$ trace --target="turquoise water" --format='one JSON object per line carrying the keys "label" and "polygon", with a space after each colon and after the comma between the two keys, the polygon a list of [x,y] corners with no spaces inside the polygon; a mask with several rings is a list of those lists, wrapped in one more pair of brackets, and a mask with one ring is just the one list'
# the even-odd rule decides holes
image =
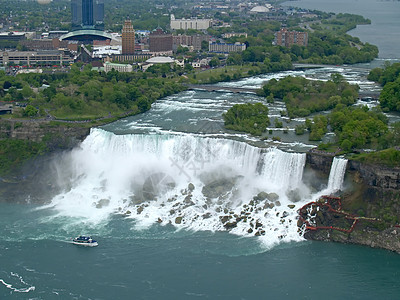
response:
{"label": "turquoise water", "polygon": [[144,231],[132,229],[133,221],[116,216],[91,229],[99,243],[98,247],[88,249],[70,244],[68,239],[79,230],[65,224],[61,226],[58,220],[43,222],[53,212],[46,210],[39,210],[29,205],[1,205],[0,225],[3,229],[0,244],[0,298],[23,299],[291,299],[397,299],[400,292],[399,278],[400,256],[387,251],[358,246],[319,242],[304,242],[283,244],[271,250],[264,249],[255,238],[244,238],[223,233],[179,231],[170,226],[155,225]]}

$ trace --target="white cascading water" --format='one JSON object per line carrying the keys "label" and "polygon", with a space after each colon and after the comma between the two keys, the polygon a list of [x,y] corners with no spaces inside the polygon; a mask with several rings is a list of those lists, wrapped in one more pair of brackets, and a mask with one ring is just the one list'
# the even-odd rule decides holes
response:
{"label": "white cascading water", "polygon": [[179,228],[187,228],[193,230],[228,230],[234,234],[246,236],[258,236],[268,247],[283,241],[302,240],[297,229],[297,210],[305,203],[311,200],[312,195],[302,181],[303,171],[305,163],[305,154],[283,152],[275,148],[261,149],[235,140],[196,137],[192,135],[118,135],[99,129],[92,129],[91,133],[80,146],[57,163],[59,181],[65,188],[65,192],[54,197],[50,206],[55,208],[62,217],[73,217],[79,222],[101,222],[113,214],[118,213],[135,220],[135,228],[145,228],[158,222],[162,225],[171,224]]}
{"label": "white cascading water", "polygon": [[332,164],[328,182],[328,186],[327,188],[328,192],[333,193],[338,192],[336,191],[342,190],[343,186],[343,182],[346,170],[348,160],[340,157],[334,157]]}

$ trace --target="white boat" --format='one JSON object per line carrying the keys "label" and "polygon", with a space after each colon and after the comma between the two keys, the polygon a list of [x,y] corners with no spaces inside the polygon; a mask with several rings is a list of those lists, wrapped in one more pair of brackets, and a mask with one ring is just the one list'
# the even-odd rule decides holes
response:
{"label": "white boat", "polygon": [[87,246],[91,247],[98,246],[98,245],[97,241],[93,240],[90,236],[81,236],[74,238],[72,242],[73,244],[78,245]]}

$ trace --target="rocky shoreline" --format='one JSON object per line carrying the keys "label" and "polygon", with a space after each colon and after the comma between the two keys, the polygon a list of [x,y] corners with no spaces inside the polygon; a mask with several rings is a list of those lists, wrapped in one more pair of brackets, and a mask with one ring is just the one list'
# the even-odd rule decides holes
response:
{"label": "rocky shoreline", "polygon": [[[341,210],[344,214],[338,214],[328,209],[321,209],[314,214],[314,222],[319,227],[334,227],[335,224],[343,224],[349,228],[349,217],[346,214],[354,216],[358,220],[351,231],[343,231],[332,229],[327,229],[307,230],[304,236],[306,239],[322,241],[329,241],[364,245],[376,248],[381,248],[400,253],[400,180],[400,168],[391,168],[383,166],[358,162],[349,159],[346,172],[346,189],[341,195],[342,206]],[[329,169],[333,159],[331,155],[307,153],[307,163],[309,167],[317,172],[325,172]],[[303,226],[301,222],[297,225]]]}

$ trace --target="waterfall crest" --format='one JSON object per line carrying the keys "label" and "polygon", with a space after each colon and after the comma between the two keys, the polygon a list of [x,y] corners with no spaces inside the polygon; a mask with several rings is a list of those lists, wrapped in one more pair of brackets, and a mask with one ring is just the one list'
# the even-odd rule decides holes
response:
{"label": "waterfall crest", "polygon": [[297,210],[307,198],[293,200],[293,196],[308,190],[301,181],[305,162],[305,154],[283,152],[277,148],[261,149],[239,141],[215,138],[203,138],[190,135],[119,135],[99,129],[92,129],[91,134],[82,142],[81,146],[70,153],[68,157],[58,162],[61,176],[60,181],[65,181],[65,191],[53,198],[52,205],[61,215],[95,222],[102,221],[112,214],[122,214],[135,221],[136,226],[147,227],[157,222],[162,225],[169,224],[194,230],[228,230],[232,233],[246,236],[257,235],[270,246],[281,241],[301,240],[296,224]]}

